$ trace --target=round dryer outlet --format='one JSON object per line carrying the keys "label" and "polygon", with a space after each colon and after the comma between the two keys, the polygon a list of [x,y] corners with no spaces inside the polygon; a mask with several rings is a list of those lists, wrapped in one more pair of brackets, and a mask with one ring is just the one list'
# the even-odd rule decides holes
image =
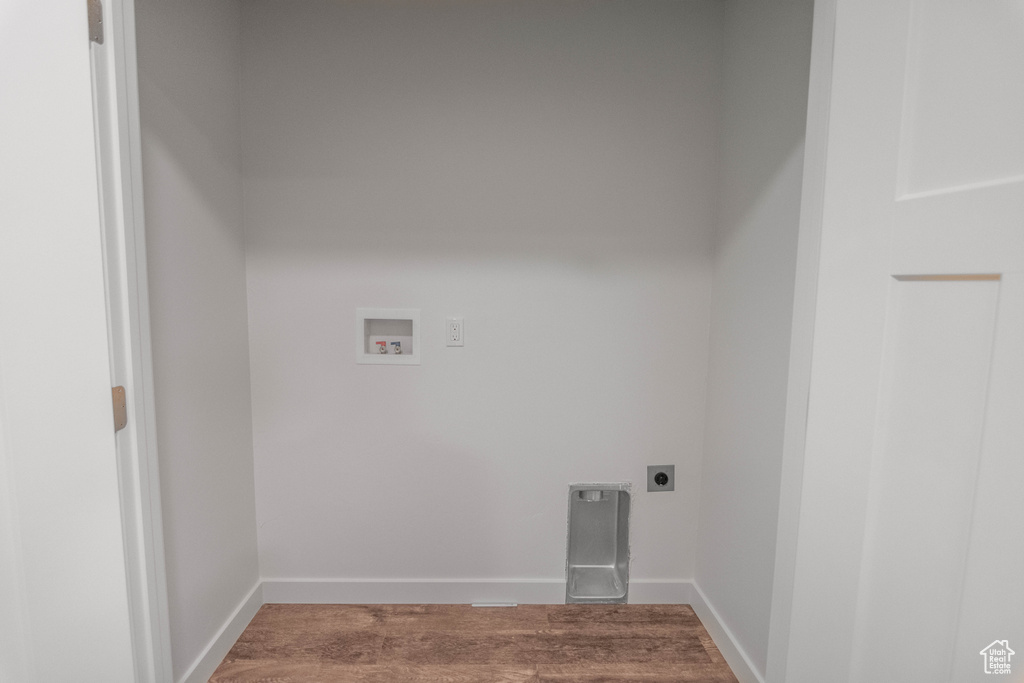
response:
{"label": "round dryer outlet", "polygon": [[653,492],[674,491],[674,465],[663,465],[659,466],[647,466],[647,492]]}

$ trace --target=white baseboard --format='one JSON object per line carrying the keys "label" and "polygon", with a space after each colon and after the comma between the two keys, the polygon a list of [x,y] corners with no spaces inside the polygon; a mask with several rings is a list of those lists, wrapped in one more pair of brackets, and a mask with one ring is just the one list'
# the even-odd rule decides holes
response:
{"label": "white baseboard", "polygon": [[537,580],[392,580],[324,579],[263,579],[264,602],[271,603],[376,604],[463,604],[483,602],[511,602],[521,604],[551,604],[564,602],[565,581]]}
{"label": "white baseboard", "polygon": [[[377,604],[465,604],[486,602],[495,603],[508,602],[520,604],[559,604],[565,601],[565,583],[563,579],[543,580],[359,580],[337,579],[264,579],[263,584],[263,599],[267,603]],[[693,593],[693,583],[685,580],[636,580],[629,583],[629,602],[639,604],[690,604]]]}
{"label": "white baseboard", "polygon": [[628,602],[632,604],[691,604],[694,593],[694,583],[689,580],[651,580],[639,579],[629,581]]}
{"label": "white baseboard", "polygon": [[208,645],[185,674],[180,678],[178,683],[206,683],[259,609],[264,604],[263,583],[258,581],[252,589],[222,626]]}
{"label": "white baseboard", "polygon": [[690,604],[727,662],[740,683],[765,683],[763,676],[757,672],[756,667],[734,637],[731,631],[721,620],[717,612],[707,599],[697,584],[692,584],[693,594]]}

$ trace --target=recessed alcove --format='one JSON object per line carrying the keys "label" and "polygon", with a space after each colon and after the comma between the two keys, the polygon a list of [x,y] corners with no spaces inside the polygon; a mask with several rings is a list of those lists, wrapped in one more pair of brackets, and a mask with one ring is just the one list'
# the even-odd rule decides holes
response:
{"label": "recessed alcove", "polygon": [[[202,656],[218,627],[258,583],[263,601],[564,602],[567,544],[566,486],[573,481],[631,482],[629,601],[686,602],[700,580],[755,662],[764,664],[768,626],[777,498],[763,483],[778,479],[799,209],[812,3],[733,0],[421,1],[231,0],[191,3],[139,0],[137,15],[146,228],[174,669],[179,678]],[[674,490],[651,498],[642,485],[651,464],[674,465]],[[463,346],[447,347],[445,321],[455,314],[473,331]],[[371,306],[402,308],[405,312],[359,311]]]}
{"label": "recessed alcove", "polygon": [[414,309],[358,308],[356,312],[356,362],[360,364],[379,364],[416,365],[420,364],[419,319],[419,311]]}

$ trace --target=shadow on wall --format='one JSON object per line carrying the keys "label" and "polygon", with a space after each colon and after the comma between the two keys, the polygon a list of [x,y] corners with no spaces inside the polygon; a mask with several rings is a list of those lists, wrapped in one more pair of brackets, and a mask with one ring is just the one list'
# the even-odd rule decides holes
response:
{"label": "shadow on wall", "polygon": [[298,5],[259,1],[247,4],[244,13],[243,122],[246,230],[253,249],[409,254],[490,255],[592,260],[707,258],[712,213],[718,107],[718,40],[715,2],[546,2],[338,3],[313,0]]}
{"label": "shadow on wall", "polygon": [[715,232],[716,253],[725,247],[737,230],[775,232],[795,254],[796,225],[790,220],[779,220],[769,215],[770,207],[777,205],[781,187],[791,200],[794,187],[799,191],[800,183],[793,185],[793,169],[802,165],[805,130],[812,6],[812,0],[791,0],[770,5],[754,0],[736,0],[728,3],[725,24],[726,55],[723,70],[721,137],[721,159],[718,182],[719,201]]}
{"label": "shadow on wall", "polygon": [[[211,55],[200,25],[140,35],[140,87],[147,138],[201,207],[207,229],[225,229],[225,240],[237,240],[233,174],[242,168],[246,240],[252,249],[403,255],[489,256],[593,263],[641,260],[703,262],[709,253],[719,100],[717,45],[717,2],[646,2],[643,13],[627,0],[597,3],[498,2],[494,3],[339,3],[311,0],[281,12],[281,2],[255,1],[243,6],[242,102],[219,87],[239,58],[221,44],[222,55]],[[143,4],[155,24],[175,23],[183,17]],[[144,59],[147,54],[175,55],[173,60]]]}
{"label": "shadow on wall", "polygon": [[[197,228],[219,243],[241,245],[241,145],[239,111],[239,7],[231,1],[206,3],[201,15],[154,0],[139,0],[137,10],[140,107],[146,154],[143,159],[147,209],[154,202],[163,221],[172,216],[181,225],[202,222]],[[223,35],[235,28],[234,36]],[[187,202],[180,201],[182,195],[189,197]],[[172,191],[164,191],[169,182]]]}
{"label": "shadow on wall", "polygon": [[790,291],[794,282],[799,221],[800,193],[803,175],[804,141],[801,137],[788,148],[776,150],[771,159],[776,165],[769,168],[765,165],[760,170],[761,174],[748,190],[737,194],[735,201],[723,201],[720,221],[715,228],[715,264],[755,252],[761,252],[771,264],[761,274],[782,278],[781,286],[788,282]]}
{"label": "shadow on wall", "polygon": [[705,446],[702,468],[699,534],[695,579],[758,672],[766,670],[771,608],[800,210],[813,2],[806,0],[775,2],[735,0],[726,4],[723,108],[718,213],[715,234]]}

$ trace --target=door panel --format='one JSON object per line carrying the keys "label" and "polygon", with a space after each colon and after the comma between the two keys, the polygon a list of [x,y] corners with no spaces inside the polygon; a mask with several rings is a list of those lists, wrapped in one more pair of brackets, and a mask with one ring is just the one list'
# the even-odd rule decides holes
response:
{"label": "door panel", "polygon": [[1005,179],[999,183],[971,189],[944,191],[927,196],[903,199],[894,206],[891,255],[891,269],[892,273],[939,272],[995,273],[1012,271],[1020,268],[1021,255],[1024,251],[1024,230],[1021,226],[1021,218],[1024,214],[1024,179]]}
{"label": "door panel", "polygon": [[980,650],[995,639],[1006,639],[1018,655],[1011,659],[1013,675],[999,678],[1017,683],[1024,680],[1024,591],[1024,532],[1021,527],[1024,519],[1024,425],[1022,399],[1024,383],[1024,273],[1020,271],[1003,275],[982,450],[979,468],[957,641],[952,675],[947,679],[957,683],[992,679],[983,674]]}
{"label": "door panel", "polygon": [[944,681],[953,650],[971,529],[986,396],[988,389],[1000,282],[996,280],[894,280],[892,290],[889,330],[883,364],[877,449],[873,462],[861,584],[860,631],[855,645],[854,680]]}
{"label": "door panel", "polygon": [[1024,74],[1024,4],[1017,0],[920,0],[914,2],[908,32],[906,83],[904,98],[904,129],[901,138],[901,193],[913,194],[1024,175],[1024,89],[1005,79],[1010,74]]}

